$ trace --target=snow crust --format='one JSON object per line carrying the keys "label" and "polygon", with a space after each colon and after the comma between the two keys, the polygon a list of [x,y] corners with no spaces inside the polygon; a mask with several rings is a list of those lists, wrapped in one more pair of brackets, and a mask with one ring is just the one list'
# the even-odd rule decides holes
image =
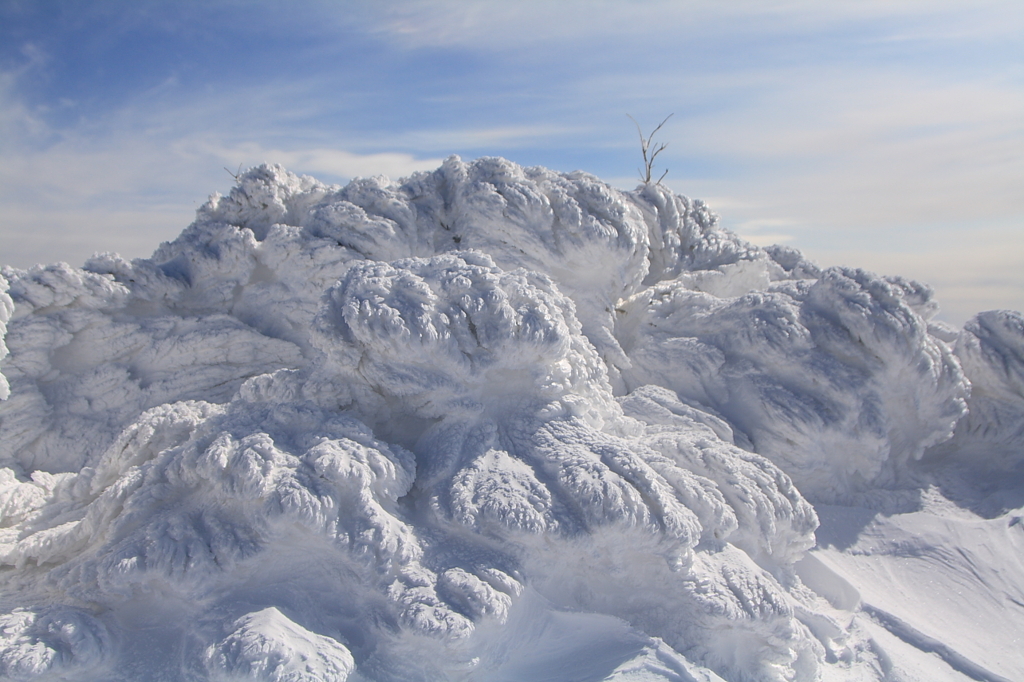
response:
{"label": "snow crust", "polygon": [[[268,165],[247,171],[227,197],[213,195],[182,234],[145,260],[98,254],[79,269],[60,264],[0,272],[0,680],[187,680],[843,680],[932,679],[925,645],[889,611],[884,587],[862,604],[864,566],[834,547],[857,514],[920,512],[920,491],[945,486],[951,498],[972,494],[956,473],[970,470],[1003,482],[997,500],[978,512],[999,519],[1013,506],[1024,457],[1024,317],[1009,311],[983,312],[958,331],[932,320],[938,307],[924,284],[848,268],[821,269],[787,247],[758,248],[719,228],[708,206],[653,184],[622,192],[583,172],[565,174],[487,157],[470,163],[451,156],[439,169],[394,182],[379,176],[336,188]],[[977,648],[937,663],[973,677],[1018,672],[1012,665],[976,666]],[[815,547],[819,517],[811,503],[830,511],[822,530],[833,545]]]}

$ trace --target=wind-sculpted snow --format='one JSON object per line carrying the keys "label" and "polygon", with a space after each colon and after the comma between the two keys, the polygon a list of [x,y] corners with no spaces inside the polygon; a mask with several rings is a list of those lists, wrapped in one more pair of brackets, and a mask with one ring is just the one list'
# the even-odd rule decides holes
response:
{"label": "wind-sculpted snow", "polygon": [[0,616],[0,676],[5,680],[70,679],[91,677],[108,666],[113,643],[107,629],[85,610],[65,607],[50,608],[17,608]]}
{"label": "wind-sculpted snow", "polygon": [[[256,284],[264,307],[268,292],[276,301],[286,297],[300,298],[306,308],[341,272],[340,264],[354,257],[386,262],[409,257],[426,257],[452,250],[474,250],[486,253],[506,272],[520,267],[548,274],[574,302],[588,340],[604,354],[614,356],[620,351],[612,333],[614,303],[648,283],[688,273],[723,291],[752,282],[767,283],[771,262],[764,252],[715,227],[716,218],[703,203],[672,194],[659,187],[647,187],[640,196],[625,195],[586,173],[561,174],[542,168],[522,168],[503,159],[487,158],[467,164],[452,156],[434,173],[420,173],[397,185],[384,178],[358,179],[339,190],[289,174],[276,167],[261,167],[246,174],[227,197],[214,197],[201,211],[188,239],[162,247],[153,257],[164,271],[173,270],[191,282],[202,282],[201,294],[211,305],[240,307],[250,315],[249,290],[234,292],[238,284]],[[715,268],[752,264],[746,278],[726,278]],[[284,312],[286,318],[304,330],[308,319]],[[242,272],[225,271],[225,262],[240,265]],[[312,275],[311,288],[299,273]],[[248,229],[244,236],[227,225]],[[113,271],[110,265],[97,263],[96,267]],[[197,250],[197,239],[207,245]],[[252,252],[255,263],[245,259]]]}
{"label": "wind-sculpted snow", "polygon": [[968,402],[969,414],[958,423],[954,438],[940,450],[954,453],[971,468],[983,467],[1007,471],[1019,469],[1024,462],[1024,317],[1018,312],[998,310],[980,313],[968,322],[955,340],[955,350],[973,387]]}
{"label": "wind-sculpted snow", "polygon": [[[492,158],[465,163],[453,156],[440,169],[403,180],[359,179],[340,189],[269,166],[252,169],[226,197],[213,196],[187,230],[145,260],[98,254],[81,270],[62,264],[3,270],[0,280],[0,606],[0,678],[16,680],[548,680],[703,679],[752,680],[883,679],[888,654],[802,582],[795,567],[814,545],[818,517],[803,495],[827,502],[914,480],[918,458],[941,459],[955,443],[997,443],[1011,465],[1021,448],[1022,326],[1018,314],[985,312],[956,335],[928,321],[937,308],[926,286],[855,270],[818,268],[789,247],[759,249],[720,229],[707,207],[652,184],[623,193],[584,173],[562,174]],[[828,571],[804,561],[801,575],[827,587]],[[572,651],[577,671],[559,674]]]}
{"label": "wind-sculpted snow", "polygon": [[[442,660],[466,659],[475,622],[506,619],[526,575],[545,596],[575,608],[595,608],[642,626],[682,649],[704,652],[710,663],[764,677],[773,669],[764,660],[743,663],[715,649],[714,633],[723,628],[763,642],[774,665],[814,667],[815,643],[795,618],[784,589],[762,568],[727,547],[741,520],[767,566],[778,569],[811,543],[815,515],[781,473],[755,455],[732,454],[755,463],[753,470],[733,466],[729,479],[709,465],[722,484],[689,472],[679,444],[647,446],[643,427],[620,414],[593,350],[582,343],[570,304],[551,289],[529,287],[525,276],[503,276],[483,258],[446,257],[358,267],[327,296],[318,323],[317,346],[326,353],[308,374],[289,372],[253,379],[228,406],[183,401],[147,411],[117,438],[95,467],[18,482],[11,476],[6,518],[16,524],[0,546],[0,562],[13,567],[12,582],[47,585],[72,603],[103,603],[116,614],[151,591],[194,604],[187,622],[224,629],[223,613],[267,598],[258,590],[300,550],[331,566],[328,576],[308,574],[296,589],[331,590],[321,606],[304,608],[303,617],[328,626],[335,639],[373,644],[360,654],[387,674],[408,680],[414,664],[424,679],[437,679],[439,671],[407,655],[386,626],[439,640]],[[412,453],[376,441],[357,420],[303,401],[281,402],[268,396],[309,394],[322,403],[345,397],[324,391],[324,383],[365,386],[353,399],[356,413],[391,403],[390,419],[431,418]],[[607,603],[606,574],[580,572],[565,557],[604,546],[607,566],[622,575],[641,557],[654,564],[633,597],[647,604],[673,604],[668,616]],[[234,630],[222,643],[190,647],[218,671],[251,671],[271,663],[238,659],[248,635]],[[487,374],[517,361],[518,352],[542,371],[522,376],[514,399],[488,388]],[[422,274],[434,285],[456,282],[453,298],[473,313],[460,317],[436,299],[432,316],[402,297],[418,291],[421,304],[432,298]],[[491,355],[486,334],[472,336],[469,327],[489,321],[488,315],[509,316]],[[741,491],[760,488],[779,504],[746,508]],[[600,431],[602,419],[623,421],[620,434]],[[713,431],[692,449],[715,452]],[[393,373],[381,372],[387,359],[408,358]],[[434,386],[451,401],[423,402]],[[379,625],[349,620],[370,612]],[[356,352],[347,365],[336,357],[344,349]],[[281,605],[294,608],[295,596],[284,594]],[[719,442],[717,456],[728,456],[730,446]]]}
{"label": "wind-sculpted snow", "polygon": [[824,271],[818,280],[788,281],[732,299],[693,291],[677,280],[654,286],[620,303],[619,336],[632,364],[623,373],[629,387],[653,383],[673,389],[682,399],[713,408],[750,439],[754,449],[776,462],[793,477],[802,491],[817,498],[835,500],[852,491],[897,480],[907,461],[919,458],[927,447],[949,439],[958,420],[964,415],[969,385],[950,349],[928,334],[925,321],[909,306],[902,281],[886,281],[862,271],[836,268]]}
{"label": "wind-sculpted snow", "polygon": [[4,276],[0,273],[0,401],[9,398],[9,385],[6,378],[2,372],[3,367],[2,362],[9,352],[4,341],[7,331],[7,325],[10,320],[13,310],[13,302],[8,294],[8,282]]}
{"label": "wind-sculpted snow", "polygon": [[575,402],[589,420],[599,425],[613,400],[603,364],[582,335],[571,300],[559,292],[550,278],[527,271],[503,272],[486,256],[471,251],[423,259],[400,260],[390,264],[370,261],[355,264],[325,296],[325,308],[314,323],[312,343],[327,356],[322,375],[341,373],[344,385],[370,389],[373,393],[352,396],[373,419],[380,419],[389,402],[419,419],[435,419],[461,411],[473,413],[489,409],[508,409],[507,403],[562,400],[566,410]]}
{"label": "wind-sculpted snow", "polygon": [[261,611],[248,614],[238,619],[234,624],[238,627],[222,640],[205,651],[206,665],[212,681],[254,680],[300,682],[317,682],[346,679],[354,667],[354,661],[349,651],[336,640],[311,633],[290,620],[272,606]]}
{"label": "wind-sculpted snow", "polygon": [[4,435],[0,443],[0,461],[14,462],[28,470],[73,471],[93,462],[113,437],[147,408],[178,400],[197,398],[221,402],[227,401],[246,377],[301,363],[301,356],[294,344],[260,334],[235,317],[217,313],[180,315],[139,300],[127,287],[106,277],[59,264],[16,274],[10,289],[16,312],[6,341],[17,350],[4,364],[4,372],[13,386],[13,396],[0,406]]}

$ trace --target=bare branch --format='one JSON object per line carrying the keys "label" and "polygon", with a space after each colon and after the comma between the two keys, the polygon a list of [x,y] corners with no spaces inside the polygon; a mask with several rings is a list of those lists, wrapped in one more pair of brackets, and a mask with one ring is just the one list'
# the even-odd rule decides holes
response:
{"label": "bare branch", "polygon": [[[651,144],[654,136],[665,124],[673,114],[669,114],[649,135],[645,137],[639,124],[632,116],[627,113],[627,116],[633,121],[637,128],[640,139],[642,156],[644,164],[643,169],[638,169],[642,182],[650,185],[654,161],[658,154],[667,147],[667,143],[661,143],[654,149],[653,153],[649,153]],[[657,182],[658,185],[668,172],[667,169],[661,176]]]}
{"label": "bare branch", "polygon": [[654,135],[660,130],[673,114],[669,114],[652,132],[648,139],[653,138]]}
{"label": "bare branch", "polygon": [[640,138],[642,150],[646,151],[648,142],[644,137],[641,128],[639,124],[632,116],[627,113],[627,117],[629,117],[634,123],[637,129]]}

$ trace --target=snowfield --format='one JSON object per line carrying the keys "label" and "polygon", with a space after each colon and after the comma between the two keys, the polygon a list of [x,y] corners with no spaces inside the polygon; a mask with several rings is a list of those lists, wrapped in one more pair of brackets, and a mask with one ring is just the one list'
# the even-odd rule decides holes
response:
{"label": "snowfield", "polygon": [[467,163],[453,156],[435,171],[394,182],[380,176],[331,187],[271,165],[248,170],[226,197],[214,195],[182,234],[145,260],[98,254],[79,269],[62,263],[0,273],[0,680],[162,680],[579,682],[1024,680],[1024,316],[1012,311],[985,311],[958,330],[932,319],[939,308],[925,284],[846,268],[821,269],[790,247],[756,247],[721,229],[709,207],[652,184],[624,193],[583,172],[564,174],[489,157]]}

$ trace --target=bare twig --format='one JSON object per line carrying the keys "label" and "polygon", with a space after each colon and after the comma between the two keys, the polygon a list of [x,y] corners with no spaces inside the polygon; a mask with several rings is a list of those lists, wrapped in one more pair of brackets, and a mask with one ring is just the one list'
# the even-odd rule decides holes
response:
{"label": "bare twig", "polygon": [[[631,115],[627,114],[636,126],[639,134],[644,165],[643,169],[638,169],[641,179],[644,184],[650,184],[652,177],[652,172],[655,159],[667,146],[667,143],[659,143],[651,152],[651,144],[655,135],[665,124],[673,114],[669,114],[649,135],[645,137],[638,123]],[[667,168],[658,180],[656,184],[660,184],[662,179],[667,175]]]}
{"label": "bare twig", "polygon": [[224,169],[237,183],[241,175],[242,164],[240,163],[236,172],[232,172],[225,166]]}

